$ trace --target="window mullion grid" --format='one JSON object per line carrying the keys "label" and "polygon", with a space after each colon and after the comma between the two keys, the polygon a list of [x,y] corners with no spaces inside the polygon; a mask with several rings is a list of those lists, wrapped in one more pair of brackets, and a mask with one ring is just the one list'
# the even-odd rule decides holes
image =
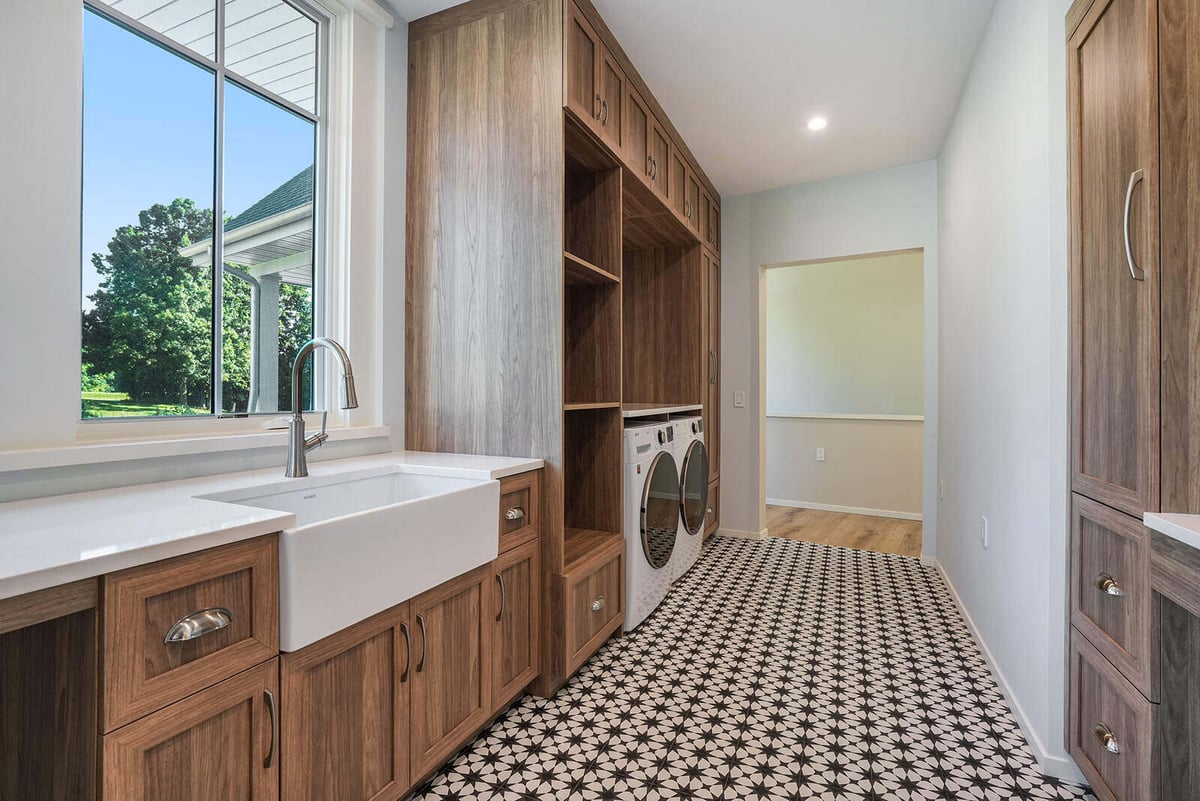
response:
{"label": "window mullion grid", "polygon": [[223,188],[224,166],[224,97],[225,75],[224,63],[225,11],[225,0],[217,0],[216,15],[215,53],[216,59],[215,85],[214,192],[214,216],[212,285],[212,413],[218,417],[223,414],[223,296],[224,261]]}

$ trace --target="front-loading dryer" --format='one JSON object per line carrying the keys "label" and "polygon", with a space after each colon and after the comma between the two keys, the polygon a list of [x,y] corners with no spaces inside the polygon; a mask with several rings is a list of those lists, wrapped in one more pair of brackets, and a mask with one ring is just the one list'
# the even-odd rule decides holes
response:
{"label": "front-loading dryer", "polygon": [[680,534],[678,498],[679,474],[675,461],[672,434],[667,423],[643,424],[630,425],[625,430],[625,503],[624,532],[626,547],[626,596],[624,630],[629,631],[637,627],[664,599],[676,574],[673,559]]}
{"label": "front-loading dryer", "polygon": [[687,572],[698,560],[702,550],[703,536],[707,518],[709,466],[708,455],[705,443],[703,419],[699,415],[672,420],[676,459],[679,471],[678,510],[680,521],[679,539],[672,563],[672,583]]}

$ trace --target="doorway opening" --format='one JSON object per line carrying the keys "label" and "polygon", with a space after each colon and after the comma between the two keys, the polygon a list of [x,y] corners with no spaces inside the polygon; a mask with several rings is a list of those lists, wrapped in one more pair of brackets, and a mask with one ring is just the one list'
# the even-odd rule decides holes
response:
{"label": "doorway opening", "polygon": [[916,249],[824,260],[787,263],[764,267],[762,320],[764,473],[768,535],[918,557],[922,549],[925,377],[924,252]]}

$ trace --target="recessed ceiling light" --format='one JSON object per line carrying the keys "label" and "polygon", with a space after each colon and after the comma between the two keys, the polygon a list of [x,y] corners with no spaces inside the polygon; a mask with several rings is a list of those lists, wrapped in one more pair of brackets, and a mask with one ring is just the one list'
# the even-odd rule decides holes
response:
{"label": "recessed ceiling light", "polygon": [[819,131],[825,129],[827,125],[827,120],[823,117],[817,116],[810,119],[807,124],[807,128],[811,131]]}

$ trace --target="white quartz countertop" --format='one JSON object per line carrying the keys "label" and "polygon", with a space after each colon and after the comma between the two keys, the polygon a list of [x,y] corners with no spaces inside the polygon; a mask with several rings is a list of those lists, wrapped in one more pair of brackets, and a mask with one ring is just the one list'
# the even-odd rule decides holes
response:
{"label": "white quartz countertop", "polygon": [[1193,548],[1200,549],[1200,515],[1172,513],[1145,513],[1143,517],[1144,525],[1167,536]]}
{"label": "white quartz countertop", "polygon": [[[294,514],[195,497],[283,481],[283,466],[276,468],[4,503],[0,503],[0,600],[18,595],[286,529],[296,524]],[[543,460],[402,451],[308,464],[311,478],[392,466],[400,471],[462,478],[497,479],[541,468]]]}

